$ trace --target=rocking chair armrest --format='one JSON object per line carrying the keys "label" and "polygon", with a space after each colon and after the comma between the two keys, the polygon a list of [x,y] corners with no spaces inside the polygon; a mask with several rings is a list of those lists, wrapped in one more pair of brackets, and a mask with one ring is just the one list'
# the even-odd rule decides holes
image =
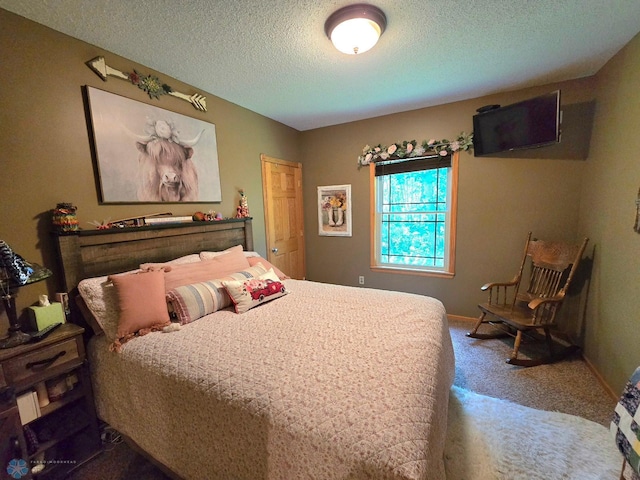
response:
{"label": "rocking chair armrest", "polygon": [[491,289],[495,287],[505,287],[514,286],[518,283],[516,281],[513,281],[509,282],[493,282],[485,284],[481,287],[481,290],[484,291]]}
{"label": "rocking chair armrest", "polygon": [[562,302],[564,298],[564,293],[561,293],[553,297],[540,298],[536,298],[532,300],[528,303],[528,307],[532,310],[536,310],[538,308],[542,305],[548,303],[558,303],[558,304]]}

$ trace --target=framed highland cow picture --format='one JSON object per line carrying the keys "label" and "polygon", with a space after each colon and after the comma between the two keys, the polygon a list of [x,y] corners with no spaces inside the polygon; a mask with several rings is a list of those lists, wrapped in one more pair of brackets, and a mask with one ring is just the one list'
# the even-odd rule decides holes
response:
{"label": "framed highland cow picture", "polygon": [[181,203],[196,202],[200,203],[221,202],[221,193],[215,125],[210,123],[87,86],[87,93],[101,203]]}

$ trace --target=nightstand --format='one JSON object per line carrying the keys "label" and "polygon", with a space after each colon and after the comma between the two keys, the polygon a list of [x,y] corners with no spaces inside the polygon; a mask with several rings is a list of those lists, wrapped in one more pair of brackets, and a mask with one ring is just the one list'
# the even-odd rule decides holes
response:
{"label": "nightstand", "polygon": [[[0,459],[3,463],[0,469],[0,478],[7,478],[7,464],[12,459],[25,460],[29,470],[28,475],[16,478],[46,480],[64,478],[74,469],[101,452],[101,444],[83,338],[84,329],[71,323],[65,323],[39,342],[26,344],[0,351],[0,423],[0,430],[4,426],[8,433],[3,432],[2,438],[9,438],[9,444],[0,443]],[[23,405],[35,406],[35,417],[27,422],[23,430],[18,409],[18,399],[22,408],[20,413],[31,410]],[[31,475],[31,468],[40,464],[41,472]]]}

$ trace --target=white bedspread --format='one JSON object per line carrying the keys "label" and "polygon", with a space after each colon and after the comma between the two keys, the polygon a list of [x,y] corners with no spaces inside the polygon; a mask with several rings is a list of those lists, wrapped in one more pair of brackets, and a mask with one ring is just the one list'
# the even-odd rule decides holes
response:
{"label": "white bedspread", "polygon": [[120,353],[108,352],[106,339],[97,336],[90,344],[90,358],[98,415],[182,477],[192,479],[445,479],[443,456],[446,433],[448,398],[454,375],[454,355],[443,304],[430,297],[370,289],[330,285],[305,281],[285,280],[290,294],[239,315],[226,309],[200,319],[172,333],[152,333],[127,342]]}

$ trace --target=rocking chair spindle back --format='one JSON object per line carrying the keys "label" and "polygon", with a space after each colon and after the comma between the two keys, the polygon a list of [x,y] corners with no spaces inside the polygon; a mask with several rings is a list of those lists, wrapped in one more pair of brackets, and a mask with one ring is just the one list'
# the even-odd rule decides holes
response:
{"label": "rocking chair spindle back", "polygon": [[[488,302],[478,305],[481,313],[475,326],[467,335],[473,338],[495,338],[516,331],[514,348],[507,363],[523,366],[531,366],[555,361],[577,351],[577,346],[571,345],[561,353],[554,353],[551,329],[556,327],[556,315],[565,297],[587,244],[587,238],[580,244],[571,244],[538,240],[531,240],[531,232],[529,232],[519,270],[511,282],[496,282],[483,285],[480,289],[489,293]],[[525,360],[517,358],[523,331],[543,329],[550,349],[550,356],[537,360]],[[504,330],[489,334],[477,333],[480,326],[486,323],[502,325]],[[526,261],[530,260],[530,271],[528,280],[522,286],[526,286],[526,290],[520,291]]]}

